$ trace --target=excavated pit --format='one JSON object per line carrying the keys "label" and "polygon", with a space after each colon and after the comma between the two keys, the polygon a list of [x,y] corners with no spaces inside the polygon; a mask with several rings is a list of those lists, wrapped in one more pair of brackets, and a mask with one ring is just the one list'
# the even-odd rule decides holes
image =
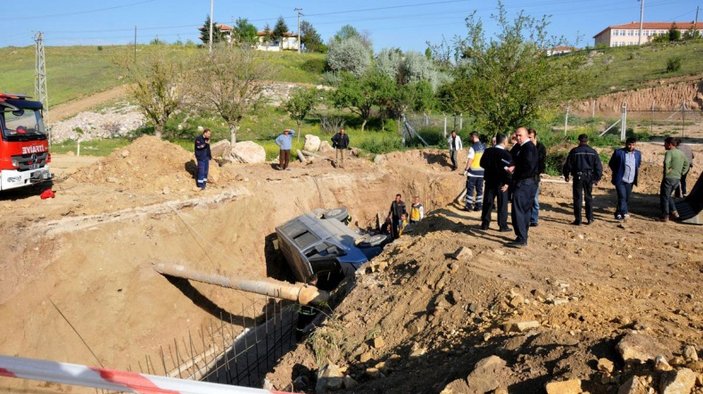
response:
{"label": "excavated pit", "polygon": [[[281,254],[275,249],[274,226],[312,209],[346,206],[353,215],[353,224],[362,227],[375,224],[377,213],[385,214],[395,193],[422,196],[427,210],[446,205],[463,188],[462,178],[441,166],[441,152],[417,152],[386,156],[386,164],[374,164],[364,159],[352,159],[345,170],[335,170],[325,161],[304,167],[295,164],[291,172],[277,172],[267,165],[221,167],[218,181],[202,194],[191,190],[189,175],[184,172],[190,155],[169,146],[146,139],[56,181],[57,199],[46,201],[30,196],[4,203],[27,208],[5,225],[5,237],[19,241],[6,244],[3,251],[8,260],[2,265],[6,273],[0,281],[0,315],[5,333],[0,339],[0,349],[3,354],[154,373],[193,378],[218,375],[217,365],[210,363],[241,335],[244,329],[253,334],[257,325],[269,330],[271,320],[286,320],[290,305],[261,296],[161,276],[152,269],[152,264],[163,261],[180,263],[196,270],[253,279],[286,276]],[[237,383],[258,386],[266,370],[260,367],[249,375],[241,373]],[[0,380],[0,392],[16,388],[18,383],[6,379]],[[166,166],[150,168],[156,154]],[[420,161],[429,164],[420,170],[408,164]]]}

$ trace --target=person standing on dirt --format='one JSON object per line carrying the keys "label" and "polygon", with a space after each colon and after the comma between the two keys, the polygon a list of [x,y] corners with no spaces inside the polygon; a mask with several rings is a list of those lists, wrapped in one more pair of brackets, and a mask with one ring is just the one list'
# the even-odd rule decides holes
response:
{"label": "person standing on dirt", "polygon": [[512,161],[511,155],[505,148],[506,135],[498,133],[495,137],[495,144],[493,147],[486,149],[480,160],[480,164],[484,171],[485,188],[484,203],[482,208],[481,221],[481,229],[486,231],[489,227],[494,201],[497,197],[497,220],[500,232],[507,232],[511,230],[508,226],[507,221],[508,193],[508,189],[510,182],[510,176],[507,170]]}
{"label": "person standing on dirt", "polygon": [[389,215],[392,221],[392,234],[394,238],[398,238],[399,234],[399,230],[402,216],[407,214],[405,203],[401,200],[401,194],[396,194],[395,199],[390,206]]}
{"label": "person standing on dirt", "polygon": [[205,128],[200,136],[196,137],[194,144],[194,152],[197,163],[196,186],[202,190],[206,189],[207,180],[209,169],[209,162],[212,158],[210,147],[210,142],[211,132],[209,128]]}
{"label": "person standing on dirt", "polygon": [[292,139],[295,134],[295,129],[284,129],[282,133],[276,138],[275,143],[279,146],[280,150],[279,155],[279,170],[287,170],[289,165],[290,157],[290,153],[292,146]]}
{"label": "person standing on dirt", "polygon": [[617,198],[617,205],[615,213],[615,219],[619,221],[623,220],[629,217],[629,199],[632,192],[633,185],[637,186],[638,173],[641,163],[641,152],[635,149],[637,140],[633,137],[628,137],[623,148],[616,149],[613,153],[609,161],[608,165],[612,172],[612,184],[615,186]]}
{"label": "person standing on dirt", "polygon": [[532,128],[528,128],[528,133],[529,137],[535,144],[538,154],[538,174],[535,179],[537,183],[537,190],[535,196],[530,222],[530,226],[534,227],[538,226],[539,212],[540,207],[539,202],[540,186],[541,174],[546,173],[546,148],[537,138],[537,131]]}
{"label": "person standing on dirt", "polygon": [[345,131],[344,127],[340,129],[332,138],[332,145],[336,152],[335,160],[335,164],[340,168],[344,168],[344,151],[349,149],[349,138]]}
{"label": "person standing on dirt", "polygon": [[513,228],[516,235],[516,239],[508,243],[509,247],[521,248],[527,246],[528,240],[529,223],[531,215],[532,208],[537,187],[534,176],[538,175],[538,155],[537,150],[534,144],[529,138],[527,129],[524,127],[519,127],[516,131],[517,145],[512,156],[513,162],[506,170],[512,174],[512,181],[511,185],[512,195],[512,209],[511,213]]}
{"label": "person standing on dirt", "polygon": [[678,219],[679,215],[676,209],[672,196],[673,191],[679,186],[681,176],[688,171],[689,163],[684,154],[676,148],[674,137],[667,137],[664,141],[664,146],[666,151],[664,161],[664,170],[660,190],[660,206],[662,214],[658,219],[658,221],[666,222],[670,219]]}
{"label": "person standing on dirt", "polygon": [[[478,132],[474,131],[470,133],[470,141],[472,145],[470,146],[467,160],[465,168],[465,174],[467,178],[466,182],[465,211],[478,211],[482,210],[483,200],[484,169],[480,165],[481,158],[485,150],[485,146],[480,140]],[[474,199],[474,190],[476,194]]]}
{"label": "person standing on dirt", "polygon": [[424,206],[420,201],[419,196],[415,196],[411,208],[409,218],[409,223],[416,223],[420,221],[424,218],[425,213],[424,212]]}
{"label": "person standing on dirt", "polygon": [[598,153],[588,145],[588,137],[585,133],[578,136],[579,145],[570,151],[563,167],[563,173],[566,183],[573,176],[572,192],[574,207],[574,214],[575,220],[570,224],[575,225],[581,225],[582,221],[582,202],[585,198],[586,218],[586,224],[590,225],[594,221],[592,201],[592,191],[593,185],[597,185],[602,176],[602,164]]}
{"label": "person standing on dirt", "polygon": [[449,153],[451,162],[452,171],[454,171],[458,168],[457,165],[457,158],[458,152],[463,149],[461,138],[457,134],[456,130],[452,130],[450,135],[447,140],[449,149]]}
{"label": "person standing on dirt", "polygon": [[674,196],[678,198],[685,198],[687,195],[687,190],[686,179],[688,174],[693,166],[693,160],[694,156],[691,148],[689,144],[682,143],[682,139],[678,137],[674,139],[676,148],[682,152],[688,161],[689,164],[688,171],[682,174],[680,183],[678,188],[675,189]]}

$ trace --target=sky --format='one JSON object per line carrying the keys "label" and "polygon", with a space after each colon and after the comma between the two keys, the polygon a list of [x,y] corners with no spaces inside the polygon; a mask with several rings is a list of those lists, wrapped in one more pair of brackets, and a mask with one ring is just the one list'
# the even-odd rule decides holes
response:
{"label": "sky", "polygon": [[[395,47],[405,50],[424,51],[428,41],[434,44],[466,34],[465,17],[475,11],[489,33],[495,31],[494,24],[490,17],[496,10],[498,0],[357,0],[350,2],[331,0],[214,0],[214,21],[231,25],[236,18],[246,18],[261,31],[267,23],[272,28],[279,16],[284,18],[291,32],[297,32],[297,8],[303,9],[301,19],[310,22],[325,42],[345,24],[349,24],[370,36],[375,51]],[[3,0],[0,9],[0,47],[33,45],[35,32],[43,32],[46,46],[127,44],[133,42],[136,25],[138,43],[147,43],[157,37],[164,42],[188,41],[200,43],[198,28],[203,24],[210,12],[210,0],[43,0],[33,0],[28,3]],[[546,15],[550,17],[549,34],[564,37],[570,44],[581,47],[593,44],[593,36],[610,25],[639,21],[640,13],[640,2],[636,0],[503,0],[509,14],[514,15],[522,10],[528,15],[539,17]],[[645,0],[644,20],[652,22],[693,21],[696,17],[697,5],[701,7],[699,21],[703,21],[703,0]]]}

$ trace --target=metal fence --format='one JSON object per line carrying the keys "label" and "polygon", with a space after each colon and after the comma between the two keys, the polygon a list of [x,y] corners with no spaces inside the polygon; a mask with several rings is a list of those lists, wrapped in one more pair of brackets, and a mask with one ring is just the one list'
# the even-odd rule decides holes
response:
{"label": "metal fence", "polygon": [[[143,360],[137,361],[137,371],[141,373],[216,383],[253,387],[262,387],[265,375],[272,369],[279,359],[296,345],[299,337],[298,333],[299,313],[301,308],[298,304],[284,303],[276,299],[269,299],[262,315],[259,319],[244,318],[246,309],[242,308],[241,315],[237,316],[230,315],[210,320],[194,333],[189,330],[186,336],[173,339],[170,343],[160,347],[158,355],[146,355]],[[250,310],[255,311],[260,302],[251,301]]]}

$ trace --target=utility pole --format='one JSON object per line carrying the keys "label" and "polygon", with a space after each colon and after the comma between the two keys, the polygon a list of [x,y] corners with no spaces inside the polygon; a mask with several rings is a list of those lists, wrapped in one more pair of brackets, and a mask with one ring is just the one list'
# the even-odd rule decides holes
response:
{"label": "utility pole", "polygon": [[136,64],[137,58],[137,27],[135,24],[134,29],[134,61]]}
{"label": "utility pole", "polygon": [[639,0],[641,4],[640,9],[640,19],[639,30],[638,45],[642,45],[642,31],[643,27],[644,7],[644,0]]}
{"label": "utility pole", "polygon": [[296,8],[293,10],[297,12],[297,18],[298,42],[298,53],[301,53],[301,48],[302,44],[301,39],[300,24],[300,20],[302,8]]}
{"label": "utility pole", "polygon": [[214,0],[210,0],[210,14],[209,35],[209,52],[211,55],[212,51],[213,32],[214,4]]}
{"label": "utility pole", "polygon": [[699,14],[699,10],[700,6],[697,6],[696,15],[695,20],[694,29],[697,29],[698,18]]}
{"label": "utility pole", "polygon": [[43,40],[43,32],[37,32],[35,36],[35,95],[39,101],[43,104],[44,114],[48,119],[48,113],[49,109],[48,104],[48,98],[46,74],[44,45]]}

